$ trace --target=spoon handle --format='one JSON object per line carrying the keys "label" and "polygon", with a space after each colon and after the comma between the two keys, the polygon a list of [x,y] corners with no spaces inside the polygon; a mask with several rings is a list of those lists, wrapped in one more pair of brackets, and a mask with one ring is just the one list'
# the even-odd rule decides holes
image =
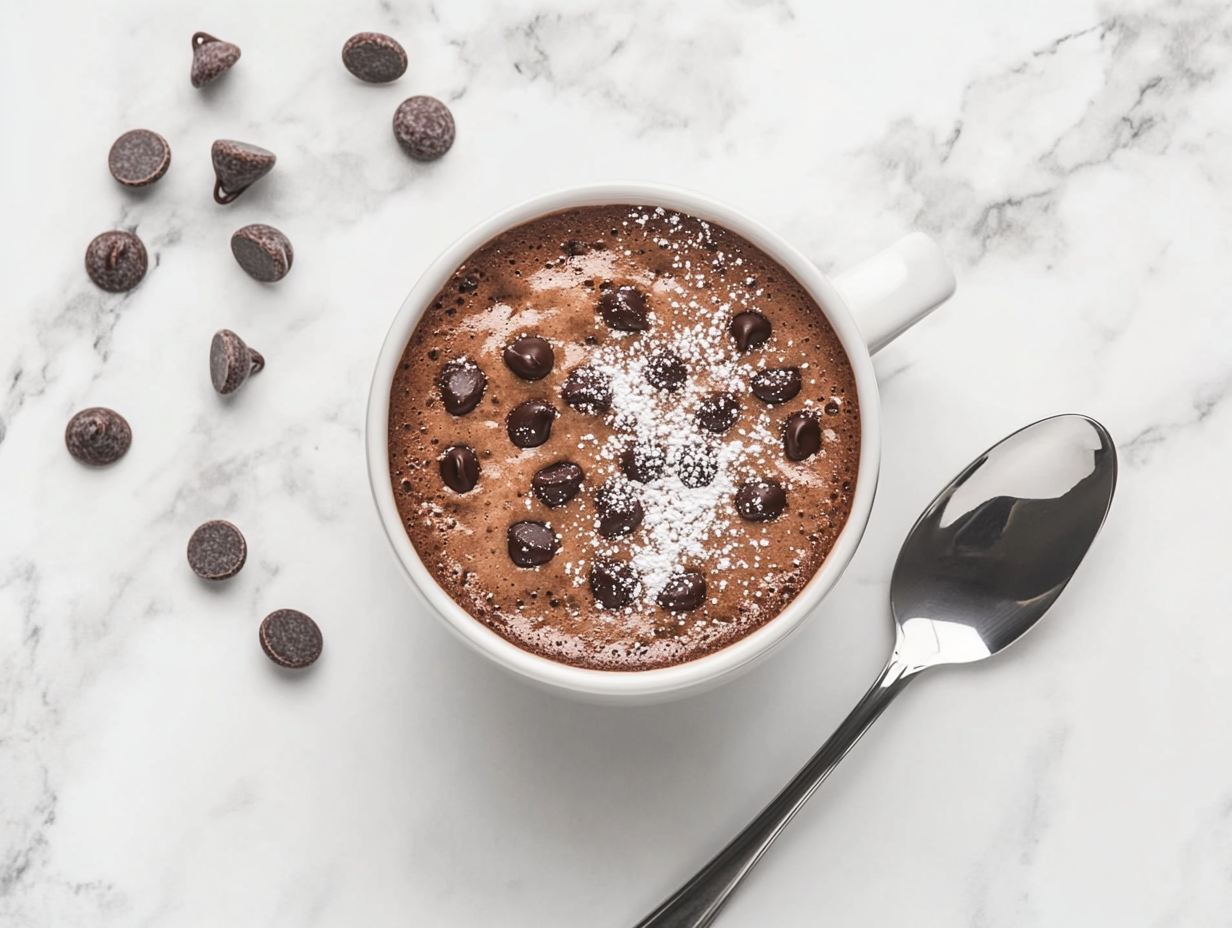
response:
{"label": "spoon handle", "polygon": [[681,888],[638,924],[635,928],[704,928],[712,923],[730,895],[792,818],[917,671],[893,658],[878,679],[833,734],[787,785],[743,831]]}

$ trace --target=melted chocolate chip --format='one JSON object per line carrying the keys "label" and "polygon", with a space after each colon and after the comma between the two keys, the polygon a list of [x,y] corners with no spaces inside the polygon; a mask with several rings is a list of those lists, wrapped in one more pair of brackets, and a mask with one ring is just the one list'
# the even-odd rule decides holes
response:
{"label": "melted chocolate chip", "polygon": [[794,398],[801,391],[802,381],[800,371],[796,366],[786,368],[761,370],[750,379],[750,387],[755,396],[770,404],[781,404]]}
{"label": "melted chocolate chip", "polygon": [[532,478],[531,485],[534,495],[551,508],[565,505],[577,495],[581,488],[584,478],[584,473],[581,467],[574,463],[566,461],[561,461],[541,469]]}
{"label": "melted chocolate chip", "polygon": [[548,440],[557,411],[553,405],[541,399],[533,399],[524,402],[513,409],[507,417],[507,429],[511,442],[519,448],[530,448],[540,446]]}
{"label": "melted chocolate chip", "polygon": [[472,361],[466,358],[458,358],[449,361],[443,366],[438,383],[446,411],[452,415],[459,416],[469,413],[478,405],[486,390],[487,380],[485,373]]}
{"label": "melted chocolate chip", "polygon": [[478,458],[473,449],[464,445],[456,445],[447,449],[439,460],[439,470],[442,481],[450,488],[460,494],[466,494],[478,484],[480,469]]}
{"label": "melted chocolate chip", "polygon": [[745,482],[735,495],[735,506],[740,516],[749,521],[769,521],[779,517],[786,505],[786,493],[777,481],[756,479]]}
{"label": "melted chocolate chip", "polygon": [[607,560],[598,560],[593,563],[589,576],[590,587],[597,602],[608,608],[619,608],[630,603],[640,587],[640,578],[636,569],[626,562]]}
{"label": "melted chocolate chip", "polygon": [[517,375],[523,379],[533,381],[541,379],[551,372],[554,364],[554,352],[548,341],[539,336],[526,336],[518,339],[504,349],[503,358],[506,365]]}
{"label": "melted chocolate chip", "polygon": [[824,412],[828,415],[837,415],[840,411],[840,406],[838,402],[831,400],[824,405]]}
{"label": "melted chocolate chip", "polygon": [[599,299],[598,309],[609,326],[614,329],[622,331],[646,331],[649,327],[649,323],[645,297],[636,287],[627,286],[606,291]]}
{"label": "melted chocolate chip", "polygon": [[687,379],[687,368],[684,362],[678,355],[670,351],[662,350],[657,352],[648,360],[645,371],[645,375],[648,382],[657,389],[672,392],[678,391]]}
{"label": "melted chocolate chip", "polygon": [[729,329],[736,342],[738,348],[743,352],[762,344],[770,338],[773,329],[768,319],[760,313],[749,311],[737,314],[732,320]]}
{"label": "melted chocolate chip", "polygon": [[595,502],[598,513],[598,532],[605,537],[615,537],[627,534],[635,530],[642,522],[644,515],[644,509],[636,494],[628,483],[619,480],[606,482],[595,494]]}
{"label": "melted chocolate chip", "polygon": [[456,288],[460,293],[465,293],[472,292],[478,289],[479,283],[477,279],[470,275],[465,275],[457,281]]}
{"label": "melted chocolate chip", "polygon": [[718,462],[714,452],[703,444],[693,444],[685,447],[679,452],[676,463],[676,471],[683,484],[690,488],[698,488],[709,485],[717,474]]}
{"label": "melted chocolate chip", "polygon": [[719,392],[711,395],[699,405],[696,414],[696,423],[705,430],[719,434],[726,432],[735,424],[740,415],[741,408],[737,399],[730,393]]}
{"label": "melted chocolate chip", "polygon": [[676,575],[669,579],[657,598],[657,602],[662,608],[672,611],[690,611],[699,607],[705,602],[707,590],[705,575],[695,571],[688,571]]}
{"label": "melted chocolate chip", "polygon": [[817,419],[808,413],[801,412],[790,416],[785,423],[782,435],[785,454],[789,460],[798,461],[804,460],[818,452],[821,446],[821,429]]}
{"label": "melted chocolate chip", "polygon": [[641,483],[648,483],[660,477],[665,469],[667,461],[666,452],[659,446],[648,443],[640,443],[623,452],[620,461],[621,468],[626,477]]}
{"label": "melted chocolate chip", "polygon": [[611,409],[613,395],[610,377],[598,368],[583,367],[570,371],[560,394],[567,405],[584,414],[591,415],[604,413]]}
{"label": "melted chocolate chip", "polygon": [[548,563],[554,556],[558,547],[558,543],[555,532],[544,523],[532,521],[520,521],[510,526],[507,532],[507,546],[510,559],[517,567],[533,567]]}

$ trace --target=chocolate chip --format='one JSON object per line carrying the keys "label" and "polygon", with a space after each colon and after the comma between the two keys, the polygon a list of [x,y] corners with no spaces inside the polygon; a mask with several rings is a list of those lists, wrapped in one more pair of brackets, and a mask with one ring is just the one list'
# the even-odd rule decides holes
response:
{"label": "chocolate chip", "polygon": [[677,392],[687,379],[687,368],[683,360],[673,352],[665,350],[658,350],[648,359],[645,370],[645,375],[648,382],[657,389],[669,392]]}
{"label": "chocolate chip", "polygon": [[466,494],[477,485],[480,471],[479,461],[473,449],[464,445],[450,446],[440,458],[439,465],[440,476],[445,484],[459,494]]}
{"label": "chocolate chip", "polygon": [[750,387],[755,396],[770,404],[781,404],[794,398],[801,391],[802,381],[800,371],[796,366],[778,369],[765,369],[757,372],[750,380]]}
{"label": "chocolate chip", "polygon": [[549,562],[554,556],[558,548],[558,542],[555,532],[544,523],[533,521],[520,521],[510,526],[507,532],[507,546],[510,559],[517,567],[535,567]]}
{"label": "chocolate chip", "polygon": [[704,575],[695,571],[687,571],[671,577],[660,593],[657,599],[659,606],[670,611],[690,611],[702,605],[706,601],[707,587]]}
{"label": "chocolate chip", "polygon": [[148,257],[144,245],[137,236],[129,232],[116,230],[102,233],[92,240],[87,249],[85,257],[85,267],[92,281],[103,290],[110,292],[125,292],[137,286],[144,277],[148,268]]}
{"label": "chocolate chip", "polygon": [[117,181],[129,187],[142,187],[153,183],[161,178],[169,168],[171,157],[170,147],[165,139],[157,133],[144,129],[135,129],[125,133],[115,140],[109,152],[108,161],[109,170]]}
{"label": "chocolate chip", "polygon": [[438,380],[438,384],[446,411],[452,415],[459,416],[469,413],[478,405],[484,394],[487,384],[486,374],[469,358],[456,358],[445,363]]}
{"label": "chocolate chip", "polygon": [[824,405],[824,412],[828,415],[837,415],[840,411],[840,406],[838,402],[831,400]]}
{"label": "chocolate chip", "polygon": [[759,313],[750,311],[746,311],[735,316],[730,325],[730,332],[734,338],[740,351],[744,351],[762,344],[770,338],[773,329],[768,319]]}
{"label": "chocolate chip", "polygon": [[233,201],[250,186],[270,172],[275,165],[276,157],[272,152],[258,146],[233,140],[216,140],[211,147],[211,155],[216,177],[213,195],[216,202],[224,205]]}
{"label": "chocolate chip", "polygon": [[312,664],[320,657],[323,647],[323,636],[316,622],[305,614],[294,609],[280,609],[268,615],[261,624],[259,632],[260,643],[265,653],[275,663],[288,669],[302,669]]}
{"label": "chocolate chip", "polygon": [[472,292],[478,289],[479,283],[477,279],[470,275],[466,275],[458,280],[456,287],[459,293],[467,293]]}
{"label": "chocolate chip", "polygon": [[821,446],[821,428],[816,418],[809,413],[801,412],[788,417],[783,428],[782,436],[785,454],[789,460],[798,461],[804,460],[818,452]]}
{"label": "chocolate chip", "polygon": [[603,606],[614,609],[627,605],[633,600],[640,588],[640,578],[636,569],[630,563],[603,559],[594,561],[589,574],[589,585],[596,600]]}
{"label": "chocolate chip", "polygon": [[735,495],[735,506],[740,516],[749,521],[769,521],[778,517],[786,506],[786,493],[777,481],[768,479],[756,479],[745,482]]}
{"label": "chocolate chip", "polygon": [[636,493],[627,482],[619,480],[609,480],[595,494],[595,504],[598,511],[598,532],[605,537],[617,537],[634,531],[641,523],[644,517],[644,508]]}
{"label": "chocolate chip", "polygon": [[562,399],[571,407],[584,414],[591,415],[604,413],[611,409],[613,394],[610,377],[600,369],[589,367],[580,367],[570,372],[562,389]]}
{"label": "chocolate chip", "polygon": [[203,524],[194,531],[187,545],[187,558],[192,571],[205,580],[222,580],[235,576],[244,565],[247,555],[246,541],[239,529],[228,521],[214,520]]}
{"label": "chocolate chip", "polygon": [[698,406],[696,420],[698,426],[708,431],[720,434],[729,430],[738,420],[741,410],[738,400],[730,393],[718,392],[712,394]]}
{"label": "chocolate chip", "polygon": [[507,417],[507,429],[511,442],[519,448],[532,448],[544,444],[550,436],[553,422],[557,414],[555,407],[544,400],[533,399],[524,402],[513,409]]}
{"label": "chocolate chip", "polygon": [[363,81],[371,83],[386,83],[396,80],[405,73],[408,62],[407,54],[401,45],[391,37],[379,33],[363,32],[353,36],[343,45],[342,58],[344,65],[351,74]]}
{"label": "chocolate chip", "polygon": [[252,224],[241,228],[231,237],[231,249],[238,263],[253,278],[262,282],[276,282],[284,278],[291,268],[294,256],[291,244],[285,235],[277,229],[263,224]]}
{"label": "chocolate chip", "polygon": [[662,475],[667,463],[667,456],[663,449],[657,445],[643,442],[635,445],[623,452],[620,461],[621,468],[626,477],[641,483],[649,483]]}
{"label": "chocolate chip", "polygon": [[128,422],[116,411],[101,407],[92,407],[79,412],[70,419],[65,429],[65,440],[68,451],[79,462],[93,466],[109,465],[120,459],[128,451],[132,441],[132,433]]}
{"label": "chocolate chip", "polygon": [[532,478],[531,485],[534,495],[550,507],[558,507],[566,504],[577,495],[581,488],[584,478],[584,473],[581,467],[574,463],[566,461],[561,461],[541,469]]}
{"label": "chocolate chip", "polygon": [[417,160],[430,161],[439,158],[449,150],[455,139],[455,124],[449,109],[440,101],[428,96],[414,96],[403,102],[396,111],[393,120],[393,131],[398,142],[406,153]]}
{"label": "chocolate chip", "polygon": [[616,289],[609,289],[601,295],[598,304],[598,310],[610,327],[622,331],[643,331],[649,328],[648,314],[644,294],[635,287],[627,286]]}
{"label": "chocolate chip", "polygon": [[213,335],[210,352],[210,371],[212,384],[217,392],[224,395],[232,393],[245,383],[249,377],[263,369],[265,362],[261,354],[253,350],[235,333],[224,328]]}
{"label": "chocolate chip", "polygon": [[719,461],[713,451],[703,444],[686,445],[678,452],[676,463],[676,472],[683,484],[690,488],[698,488],[709,485],[717,474]]}
{"label": "chocolate chip", "polygon": [[554,362],[554,352],[549,342],[541,337],[535,336],[526,336],[518,339],[504,349],[503,358],[506,365],[518,376],[530,382],[541,379],[551,372]]}
{"label": "chocolate chip", "polygon": [[220,40],[213,36],[203,32],[197,32],[192,36],[193,58],[190,76],[192,85],[197,88],[218,78],[235,64],[241,56],[241,51],[237,46]]}

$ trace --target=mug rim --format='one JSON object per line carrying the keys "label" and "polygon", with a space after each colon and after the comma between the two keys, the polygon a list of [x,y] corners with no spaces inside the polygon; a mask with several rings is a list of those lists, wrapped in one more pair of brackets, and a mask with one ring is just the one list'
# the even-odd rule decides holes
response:
{"label": "mug rim", "polygon": [[[611,182],[569,186],[531,197],[496,213],[461,235],[425,269],[395,315],[379,352],[369,392],[365,441],[369,480],[378,515],[396,558],[413,585],[453,633],[499,665],[544,688],[602,701],[623,702],[669,698],[716,686],[765,658],[804,623],[849,565],[869,520],[877,483],[881,448],[879,396],[870,354],[854,316],[827,277],[794,246],[750,216],[706,195],[673,186],[646,182]],[[645,670],[598,670],[570,665],[527,651],[508,641],[462,608],[437,582],[423,562],[404,528],[397,508],[389,469],[388,430],[391,385],[406,346],[427,306],[461,264],[495,236],[525,222],[570,208],[626,204],[662,207],[721,225],[751,242],[783,266],[817,302],[840,341],[852,367],[860,410],[861,446],[851,513],[822,564],[789,604],[760,627],[720,650],[668,667]]]}

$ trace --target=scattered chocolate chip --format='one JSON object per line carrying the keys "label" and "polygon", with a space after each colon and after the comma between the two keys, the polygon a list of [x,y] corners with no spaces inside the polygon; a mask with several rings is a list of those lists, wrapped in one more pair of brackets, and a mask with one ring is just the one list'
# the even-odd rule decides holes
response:
{"label": "scattered chocolate chip", "polygon": [[393,131],[398,142],[406,153],[417,160],[430,161],[439,158],[449,150],[455,139],[455,124],[449,109],[440,101],[428,96],[414,96],[403,102],[396,111],[393,120]]}
{"label": "scattered chocolate chip", "polygon": [[745,482],[735,495],[735,506],[740,516],[749,521],[769,521],[778,517],[786,506],[786,495],[781,485],[775,480],[764,479],[756,479]]}
{"label": "scattered chocolate chip", "polygon": [[686,445],[678,452],[676,463],[676,472],[683,484],[690,488],[698,488],[709,485],[717,474],[719,461],[713,451],[703,444]]}
{"label": "scattered chocolate chip", "polygon": [[249,347],[237,334],[229,330],[223,329],[214,334],[210,350],[210,371],[212,384],[217,392],[224,395],[232,393],[245,383],[250,376],[262,370],[265,364],[263,356]]}
{"label": "scattered chocolate chip", "polygon": [[197,32],[192,36],[193,58],[190,76],[192,85],[198,88],[218,78],[235,64],[241,56],[241,51],[237,46],[220,40],[213,36],[203,32]]}
{"label": "scattered chocolate chip", "polygon": [[518,376],[529,381],[535,381],[541,379],[551,372],[554,364],[554,353],[550,344],[546,339],[536,336],[526,336],[518,339],[504,349],[503,358],[506,365]]}
{"label": "scattered chocolate chip", "polygon": [[759,313],[750,311],[746,311],[735,316],[730,325],[730,332],[734,338],[740,351],[746,351],[762,344],[770,338],[773,329],[768,319]]}
{"label": "scattered chocolate chip", "polygon": [[599,369],[590,367],[580,367],[570,372],[562,389],[562,398],[566,404],[584,414],[591,415],[604,413],[610,410],[613,398],[613,392],[609,376]]}
{"label": "scattered chocolate chip", "polygon": [[783,428],[782,436],[785,454],[789,460],[798,461],[804,460],[818,452],[821,446],[821,431],[820,424],[814,416],[808,413],[800,412],[788,417]]}
{"label": "scattered chocolate chip", "polygon": [[407,54],[401,45],[391,37],[379,33],[363,32],[353,36],[343,45],[342,60],[347,70],[360,80],[370,83],[386,83],[396,80],[405,73],[408,62]]}
{"label": "scattered chocolate chip", "polygon": [[323,637],[318,625],[307,614],[291,609],[280,609],[268,615],[261,624],[259,632],[260,643],[265,653],[275,663],[288,669],[301,669],[313,664],[321,655],[323,647]]}
{"label": "scattered chocolate chip", "polygon": [[103,290],[110,292],[123,292],[133,289],[142,281],[148,268],[148,258],[146,250],[140,239],[130,232],[116,230],[102,233],[92,240],[87,249],[85,257],[85,267],[92,281]]}
{"label": "scattered chocolate chip", "polygon": [[622,331],[646,331],[649,327],[649,323],[645,297],[641,291],[631,285],[614,289],[609,289],[601,294],[598,304],[598,310],[610,327]]}
{"label": "scattered chocolate chip", "polygon": [[272,152],[258,146],[233,140],[216,140],[211,147],[211,155],[216,177],[213,195],[216,202],[224,205],[233,201],[250,186],[270,172],[275,165],[276,157]]}
{"label": "scattered chocolate chip", "polygon": [[555,532],[548,526],[543,523],[534,521],[520,521],[510,526],[507,532],[507,546],[510,559],[517,567],[534,567],[550,562],[558,548],[558,542]]}
{"label": "scattered chocolate chip", "polygon": [[223,580],[235,576],[244,565],[247,555],[246,541],[238,528],[229,522],[221,520],[205,522],[192,533],[187,548],[187,558],[192,571],[204,580]]}
{"label": "scattered chocolate chip", "polygon": [[641,483],[648,483],[660,477],[665,469],[667,461],[666,453],[660,446],[645,442],[637,444],[623,452],[620,461],[621,468],[626,477]]}
{"label": "scattered chocolate chip", "polygon": [[657,598],[657,602],[661,607],[670,611],[690,611],[699,607],[705,602],[707,590],[705,575],[695,571],[688,571],[676,575],[669,579]]}
{"label": "scattered chocolate chip", "polygon": [[605,607],[614,609],[630,604],[640,588],[640,578],[636,569],[630,563],[603,559],[594,562],[589,574],[589,585],[596,600]]}
{"label": "scattered chocolate chip", "polygon": [[595,504],[598,511],[598,532],[605,537],[617,537],[634,531],[641,523],[644,517],[644,508],[635,491],[627,482],[619,480],[608,480],[595,494]]}
{"label": "scattered chocolate chip", "polygon": [[687,368],[684,361],[675,353],[667,350],[656,350],[648,360],[645,369],[645,375],[648,382],[657,389],[669,392],[675,392],[683,386],[687,378]]}
{"label": "scattered chocolate chip", "polygon": [[781,404],[794,398],[801,391],[802,381],[798,366],[778,369],[765,369],[757,372],[750,380],[750,387],[755,396],[770,404]]}
{"label": "scattered chocolate chip", "polygon": [[446,411],[452,415],[459,416],[469,413],[478,405],[484,394],[487,384],[486,374],[469,358],[456,358],[445,363],[438,380],[438,384]]}
{"label": "scattered chocolate chip", "polygon": [[284,278],[291,268],[294,256],[291,243],[281,231],[265,224],[250,224],[236,231],[231,238],[231,249],[237,261],[246,273],[260,282],[276,282]]}
{"label": "scattered chocolate chip", "polygon": [[699,405],[696,414],[696,422],[702,429],[719,434],[726,432],[734,425],[740,416],[741,408],[737,399],[730,393],[718,392],[712,394]]}
{"label": "scattered chocolate chip", "polygon": [[75,459],[84,464],[95,466],[109,465],[120,459],[128,451],[132,441],[132,433],[128,422],[116,411],[101,407],[92,407],[79,412],[72,417],[66,427],[65,440],[68,451]]}
{"label": "scattered chocolate chip", "polygon": [[530,448],[540,446],[548,440],[557,411],[553,405],[541,399],[533,399],[524,402],[513,409],[507,417],[507,429],[511,442],[519,448]]}
{"label": "scattered chocolate chip", "polygon": [[551,508],[565,505],[579,493],[584,479],[584,473],[581,467],[571,462],[561,461],[541,469],[532,477],[532,490],[535,496]]}
{"label": "scattered chocolate chip", "polygon": [[125,133],[115,140],[109,152],[108,161],[109,170],[117,181],[129,187],[142,187],[153,183],[161,178],[169,168],[171,157],[170,145],[160,134],[144,129],[135,129]]}
{"label": "scattered chocolate chip", "polygon": [[473,449],[464,445],[450,446],[439,459],[439,471],[443,482],[458,494],[466,494],[477,485],[480,471],[479,461]]}

